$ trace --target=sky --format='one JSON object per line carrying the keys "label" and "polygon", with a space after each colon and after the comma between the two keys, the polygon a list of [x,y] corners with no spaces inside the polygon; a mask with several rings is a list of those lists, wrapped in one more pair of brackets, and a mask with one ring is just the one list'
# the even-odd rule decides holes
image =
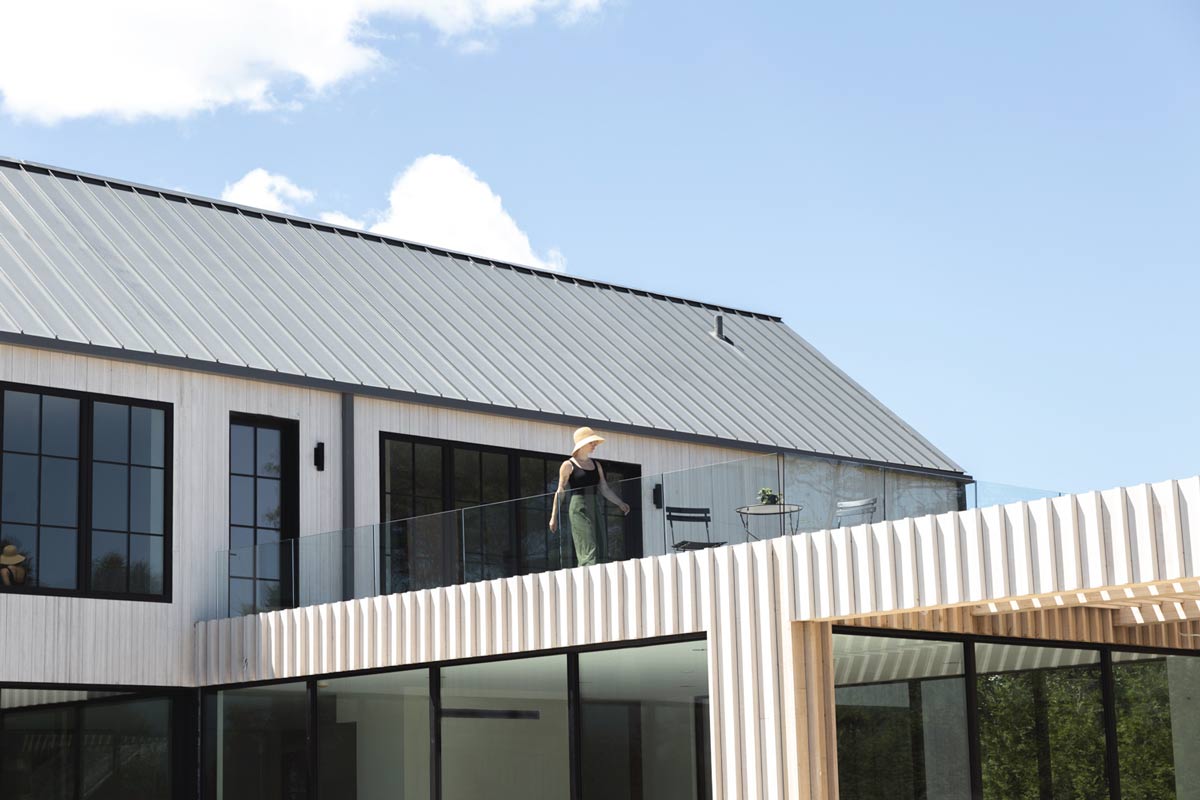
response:
{"label": "sky", "polygon": [[1200,376],[1195,357],[1200,264],[1200,9],[1194,2],[741,2],[622,0],[215,0],[203,3],[120,0],[103,4],[47,0],[6,9],[6,43],[0,50],[0,154],[293,213],[614,283],[775,314],[980,480],[1062,491],[1082,491],[1200,474]]}

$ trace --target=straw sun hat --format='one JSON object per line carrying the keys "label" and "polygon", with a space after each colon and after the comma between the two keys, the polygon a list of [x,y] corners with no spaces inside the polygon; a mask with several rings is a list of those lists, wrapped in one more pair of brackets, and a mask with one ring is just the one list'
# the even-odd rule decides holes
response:
{"label": "straw sun hat", "polygon": [[593,443],[601,443],[605,441],[604,438],[596,434],[594,430],[587,426],[576,429],[573,434],[574,446],[571,452],[573,457],[583,446]]}
{"label": "straw sun hat", "polygon": [[26,556],[18,553],[15,545],[10,544],[5,546],[0,554],[0,565],[9,566],[19,564],[26,560]]}

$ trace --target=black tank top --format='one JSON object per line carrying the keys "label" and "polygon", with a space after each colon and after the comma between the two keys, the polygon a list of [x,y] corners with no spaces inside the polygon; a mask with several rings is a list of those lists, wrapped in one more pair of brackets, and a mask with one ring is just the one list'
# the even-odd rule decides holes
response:
{"label": "black tank top", "polygon": [[568,480],[569,488],[573,490],[593,488],[599,486],[599,466],[593,459],[593,469],[587,470],[581,468],[574,458],[570,458],[570,462],[573,468]]}

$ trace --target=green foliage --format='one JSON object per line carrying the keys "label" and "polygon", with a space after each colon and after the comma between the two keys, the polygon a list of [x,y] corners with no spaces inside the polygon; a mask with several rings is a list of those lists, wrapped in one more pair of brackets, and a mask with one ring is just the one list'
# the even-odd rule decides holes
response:
{"label": "green foliage", "polygon": [[1114,663],[1114,677],[1122,800],[1162,800],[1176,796],[1170,699],[1166,659]]}

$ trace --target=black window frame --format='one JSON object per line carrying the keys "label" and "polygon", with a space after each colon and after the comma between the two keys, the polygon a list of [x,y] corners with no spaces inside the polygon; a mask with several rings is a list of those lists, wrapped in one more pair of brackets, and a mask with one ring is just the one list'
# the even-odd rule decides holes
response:
{"label": "black window frame", "polygon": [[[350,670],[313,673],[287,678],[215,684],[199,688],[198,761],[198,795],[201,800],[213,800],[217,797],[215,737],[218,723],[217,698],[222,691],[271,687],[278,685],[303,685],[308,699],[306,718],[306,749],[309,767],[303,797],[309,800],[331,800],[319,792],[320,732],[319,698],[320,684],[329,680],[404,672],[424,671],[428,674],[430,730],[429,800],[442,800],[442,722],[446,717],[442,701],[442,669],[451,667],[521,661],[547,657],[566,656],[569,791],[566,800],[582,800],[582,754],[581,745],[583,730],[579,660],[581,655],[598,652],[633,650],[682,643],[704,643],[707,648],[713,646],[707,632],[689,633],[525,651]],[[706,728],[703,740],[708,747],[704,767],[712,768],[713,731],[708,718],[699,716],[702,712],[711,715],[712,695],[706,694],[693,698],[694,726]],[[698,785],[704,800],[712,800],[714,784],[710,773]],[[711,693],[714,673],[706,667],[706,678]]]}
{"label": "black window frame", "polygon": [[[143,700],[160,699],[168,701],[168,745],[167,762],[172,797],[194,797],[199,766],[198,728],[202,690],[158,685],[94,684],[19,682],[0,682],[0,696],[7,690],[36,690],[92,692],[103,693],[102,697],[51,702],[38,705],[8,708],[0,707],[0,719],[9,714],[32,709],[69,709],[75,712],[72,727],[74,759],[75,765],[81,764],[83,709]],[[82,787],[77,780],[74,796],[82,799]],[[0,734],[5,729],[0,722]]]}
{"label": "black window frame", "polygon": [[[379,431],[378,487],[379,491],[379,518],[381,525],[402,520],[389,519],[387,483],[387,445],[392,441],[417,445],[440,446],[442,453],[442,508],[440,513],[456,511],[454,478],[455,474],[454,451],[461,448],[502,455],[508,457],[508,475],[509,499],[502,502],[513,503],[526,497],[521,491],[521,458],[537,458],[558,464],[570,458],[560,453],[550,453],[454,440],[442,439],[385,431]],[[644,553],[642,509],[642,497],[626,498],[632,512],[626,517],[627,525],[624,556],[619,561],[640,558]],[[619,468],[624,476],[622,482],[641,480],[643,476],[642,465],[613,459],[596,458],[603,465]],[[444,575],[444,585],[457,585],[467,582],[463,574],[464,565],[460,564],[457,579],[449,580],[452,576]],[[382,586],[387,584],[386,565],[381,557],[378,576]],[[451,551],[446,551],[447,563],[452,562]],[[517,574],[536,574],[536,572],[518,572]]]}
{"label": "black window frame", "polygon": [[[3,415],[4,393],[10,391],[75,399],[80,405],[78,454],[79,470],[77,493],[78,534],[75,589],[35,586],[5,587],[0,583],[0,595],[50,596],[165,603],[173,602],[173,572],[172,563],[173,541],[174,449],[173,403],[140,398],[73,390],[0,380],[0,442],[3,442]],[[159,410],[164,413],[163,496],[163,586],[161,594],[98,591],[91,588],[93,485],[94,406],[96,402]],[[0,486],[3,482],[3,464],[0,460]]]}
{"label": "black window frame", "polygon": [[[1121,794],[1116,702],[1114,680],[1114,653],[1133,653],[1158,656],[1178,656],[1200,659],[1200,650],[1140,644],[1031,638],[997,635],[864,626],[833,623],[830,633],[854,636],[950,642],[962,644],[964,658],[963,669],[972,800],[983,800],[982,757],[979,734],[979,712],[977,694],[978,669],[975,647],[980,644],[1006,645],[1030,648],[1063,649],[1096,652],[1099,658],[1094,664],[1099,673],[1105,756],[1104,771],[1109,791],[1108,800],[1120,800]],[[1066,669],[1071,667],[1053,667],[1044,669]]]}
{"label": "black window frame", "polygon": [[[237,425],[276,430],[280,432],[280,452],[281,460],[279,477],[281,493],[279,537],[281,609],[298,607],[300,588],[299,556],[296,543],[300,537],[300,482],[299,423],[297,419],[231,411],[224,435],[228,443],[233,426]],[[233,547],[232,536],[233,521],[231,515],[232,496],[226,504],[226,557]],[[228,486],[233,476],[248,477],[242,473],[233,473],[232,452],[226,458],[225,478]],[[257,590],[260,579],[257,574],[257,547],[253,578],[256,613],[278,609],[257,608]],[[234,578],[226,569],[226,604],[230,598],[229,587]],[[284,553],[292,547],[292,558],[284,559]],[[284,563],[290,564],[290,569],[284,570]],[[258,529],[257,518],[253,528]]]}

